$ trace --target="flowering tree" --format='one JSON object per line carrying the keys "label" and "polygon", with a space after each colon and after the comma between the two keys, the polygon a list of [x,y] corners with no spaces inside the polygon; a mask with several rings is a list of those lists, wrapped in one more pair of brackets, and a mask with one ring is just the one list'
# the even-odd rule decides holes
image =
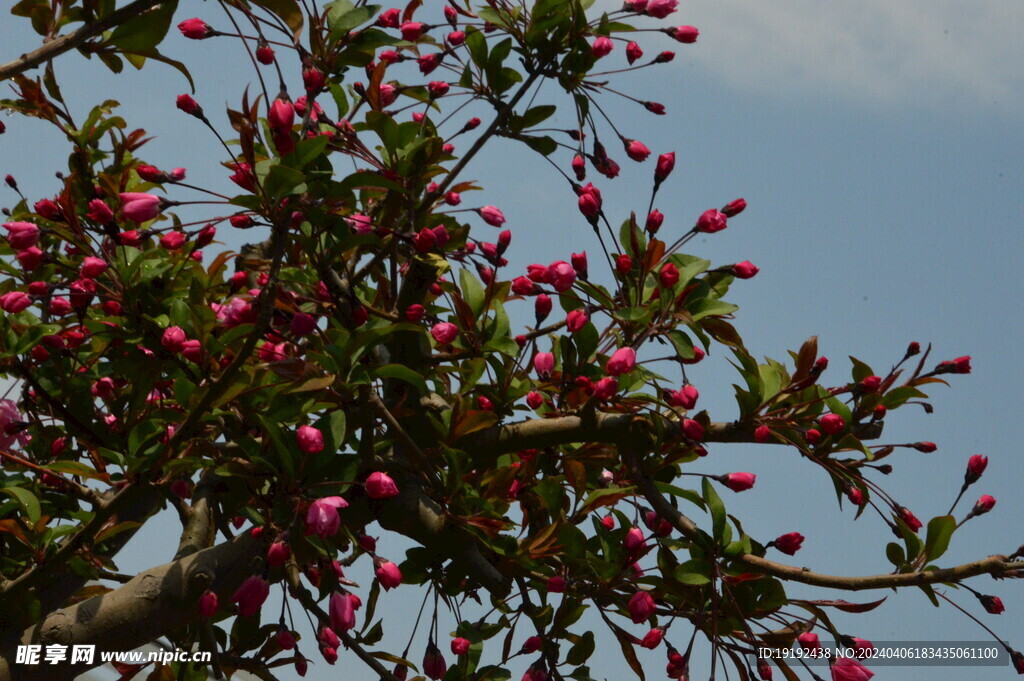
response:
{"label": "flowering tree", "polygon": [[[176,17],[175,1],[21,0],[11,10],[45,38],[41,47],[0,67],[16,94],[0,108],[48,121],[66,136],[72,152],[55,195],[25,197],[11,175],[5,181],[20,198],[3,226],[0,337],[3,372],[19,384],[18,399],[0,402],[0,679],[70,678],[91,664],[18,665],[18,646],[88,644],[121,651],[161,638],[214,653],[211,664],[157,664],[149,679],[194,678],[245,670],[268,680],[291,667],[304,675],[310,661],[334,664],[342,649],[387,681],[421,675],[434,679],[590,679],[596,626],[619,643],[624,659],[643,680],[637,647],[665,651],[669,678],[686,679],[695,640],[711,645],[710,667],[734,666],[741,678],[820,678],[813,668],[758,656],[760,646],[820,650],[821,636],[865,652],[872,644],[839,628],[834,613],[868,611],[879,603],[835,600],[836,591],[918,587],[939,606],[933,585],[960,585],[993,614],[1002,611],[1000,599],[973,590],[965,580],[980,575],[1020,577],[1021,549],[952,567],[940,562],[957,528],[992,509],[992,496],[923,523],[875,480],[902,449],[934,450],[932,443],[878,444],[888,412],[926,400],[925,389],[971,369],[969,356],[931,364],[917,342],[886,372],[854,360],[851,375],[822,383],[828,363],[811,338],[785,362],[758,362],[729,321],[738,308],[724,300],[732,283],[758,274],[751,262],[717,265],[682,250],[695,236],[723,231],[747,206],[741,198],[697,216],[664,216],[655,206],[660,187],[672,180],[674,153],[654,154],[603,114],[602,98],[625,97],[652,115],[666,115],[663,105],[618,92],[615,76],[673,60],[655,41],[694,43],[696,27],[661,27],[677,0],[634,0],[603,14],[587,0],[429,2],[388,9],[342,0],[220,0],[221,20]],[[238,41],[250,55],[258,87],[240,88],[225,124],[187,93],[176,106],[224,148],[223,166],[238,190],[230,197],[188,184],[185,169],[162,170],[145,162],[146,133],[118,117],[109,101],[78,118],[63,101],[52,61],[75,49],[117,71],[155,61],[189,72],[158,47],[174,23],[188,39]],[[750,537],[722,500],[755,485],[754,472],[695,473],[693,464],[720,442],[796,449],[855,515],[874,514],[896,535],[883,549],[894,572],[856,577],[825,575],[773,559],[799,551],[803,536]],[[485,163],[494,138],[517,140],[536,152],[578,207],[590,250],[509,273],[504,255],[514,239],[499,206],[473,204],[470,162]],[[114,559],[130,538],[169,503],[181,518],[181,536],[171,561],[134,575],[118,574]],[[722,355],[739,372],[738,411],[730,421],[712,421],[686,377],[686,366]],[[431,602],[404,651],[379,646],[389,623],[373,616],[382,590],[422,588]],[[614,156],[651,167],[651,191],[628,217],[607,214],[593,176],[607,189],[621,169]],[[373,533],[401,534],[416,545],[403,556],[380,555]],[[829,664],[832,679],[865,681],[873,673],[855,658]],[[210,248],[234,229],[260,235],[238,253]],[[358,586],[344,574],[357,560],[374,564],[375,582]],[[971,457],[957,502],[983,474],[988,459]],[[786,586],[794,582],[823,588],[823,600],[792,599]],[[262,607],[275,584],[285,591],[286,608],[275,616]],[[570,130],[544,128],[558,106],[577,122]],[[315,641],[295,640],[306,615],[316,623]],[[459,621],[452,634],[439,629],[440,609]],[[536,323],[512,322],[528,304]],[[1022,674],[1024,657],[1000,640]],[[142,668],[121,666],[126,680]]]}

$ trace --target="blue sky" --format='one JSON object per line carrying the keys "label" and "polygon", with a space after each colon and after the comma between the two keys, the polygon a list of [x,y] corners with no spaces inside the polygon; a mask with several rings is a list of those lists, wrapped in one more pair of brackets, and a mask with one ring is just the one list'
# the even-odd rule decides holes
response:
{"label": "blue sky", "polygon": [[[932,392],[933,416],[902,408],[888,419],[884,442],[936,441],[940,450],[930,455],[900,449],[885,487],[924,520],[945,513],[961,482],[968,455],[981,452],[991,458],[985,477],[971,489],[962,511],[982,492],[998,498],[994,513],[966,524],[941,562],[949,565],[1012,550],[1023,543],[1019,404],[1024,277],[1021,273],[1024,143],[1021,130],[1024,5],[1001,0],[859,1],[763,3],[756,0],[688,0],[673,21],[700,27],[699,43],[686,47],[648,33],[649,51],[677,49],[677,59],[619,84],[632,95],[665,103],[671,115],[657,118],[621,101],[610,108],[624,134],[641,139],[656,152],[677,151],[677,169],[655,204],[668,216],[663,231],[684,231],[700,212],[743,195],[751,206],[723,232],[693,242],[689,251],[721,265],[750,259],[762,269],[756,279],[735,284],[729,299],[741,306],[735,323],[753,354],[781,359],[813,333],[832,363],[825,378],[841,384],[848,376],[847,354],[883,370],[900,358],[909,340],[935,343],[935,360],[972,354],[974,372]],[[738,446],[713,448],[701,471],[749,470],[759,476],[754,490],[724,498],[756,538],[798,530],[808,539],[792,562],[823,572],[846,574],[888,572],[883,549],[891,537],[885,525],[867,513],[858,521],[837,509],[830,484],[788,450]],[[192,179],[226,187],[216,143],[192,120],[174,109],[173,97],[187,88],[179,75],[158,66],[112,78],[98,62],[72,55],[57,70],[67,97],[79,111],[103,97],[119,98],[131,125],[143,125],[159,137],[145,149],[147,160],[161,167],[186,166]],[[567,187],[539,159],[509,144],[499,144],[500,156],[480,157],[467,171],[489,189],[480,201],[502,207],[516,236],[509,254],[513,269],[598,248]],[[849,633],[876,640],[985,640],[984,632],[949,607],[935,611],[920,593],[897,594],[871,615],[840,618]],[[189,42],[172,37],[164,49],[194,69],[199,99],[227,131],[220,103],[237,101],[249,76],[234,42]],[[9,117],[7,134],[0,138],[0,174],[14,173],[27,195],[37,198],[53,193],[66,151],[37,127]],[[977,578],[972,585],[1004,599],[1004,615],[986,615],[968,594],[950,594],[1013,645],[1024,648],[1024,591],[1019,584]],[[599,182],[612,222],[644,210],[652,165],[619,160],[625,170],[619,180]],[[690,374],[714,420],[733,419],[732,370],[717,352]],[[1012,669],[877,668],[877,679],[1008,679]],[[170,558],[174,551],[154,531],[136,539],[122,561],[124,570],[141,569]],[[420,598],[405,587],[383,597],[380,611],[395,621],[395,642],[407,636],[408,604]],[[0,21],[0,57],[5,60],[35,44],[19,19]],[[600,647],[592,662],[597,678],[630,678],[614,644]],[[225,23],[212,3],[182,2],[181,19],[197,14],[213,23]],[[651,678],[663,678],[664,650],[641,656]],[[319,681],[342,673],[320,662],[307,677]],[[387,540],[380,547],[396,559],[404,543]],[[420,15],[435,21],[439,3],[428,2]],[[354,568],[355,580],[369,583],[369,569]],[[850,600],[873,600],[874,594],[844,594]],[[621,44],[607,59],[624,63]],[[695,661],[695,679],[707,672]],[[368,669],[350,678],[371,679]]]}

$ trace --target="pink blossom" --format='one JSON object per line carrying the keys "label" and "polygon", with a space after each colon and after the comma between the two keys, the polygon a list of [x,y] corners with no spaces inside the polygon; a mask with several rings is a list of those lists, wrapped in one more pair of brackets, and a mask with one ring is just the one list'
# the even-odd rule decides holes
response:
{"label": "pink blossom", "polygon": [[323,435],[321,431],[313,426],[303,425],[297,429],[296,436],[296,441],[299,448],[304,454],[314,454],[323,451],[325,445]]}
{"label": "pink blossom", "polygon": [[305,533],[309,535],[314,534],[322,538],[332,537],[340,527],[340,518],[338,510],[348,506],[347,501],[339,496],[332,496],[318,499],[313,502],[307,511]]}
{"label": "pink blossom", "polygon": [[367,496],[373,499],[385,499],[399,495],[399,490],[391,477],[384,473],[378,471],[370,474],[365,483]]}
{"label": "pink blossom", "polygon": [[750,489],[754,486],[756,478],[755,474],[744,472],[736,472],[727,474],[722,482],[734,492],[741,492]]}
{"label": "pink blossom", "polygon": [[125,218],[138,223],[146,222],[156,217],[161,212],[161,199],[156,196],[144,193],[121,193],[120,197],[122,201],[122,212]]}
{"label": "pink blossom", "polygon": [[214,34],[214,30],[202,20],[198,18],[191,18],[178,24],[178,28],[185,37],[191,39],[199,40],[207,38]]}
{"label": "pink blossom", "polygon": [[447,345],[453,342],[458,336],[459,331],[457,325],[447,322],[440,322],[432,327],[430,332],[435,341],[440,345]]}
{"label": "pink blossom", "polygon": [[550,376],[554,369],[554,356],[552,353],[544,352],[538,352],[534,357],[534,367],[541,378],[546,378]]}
{"label": "pink blossom", "polygon": [[400,586],[402,579],[402,574],[399,568],[394,562],[386,561],[380,561],[375,568],[375,576],[385,590],[389,590]]}
{"label": "pink blossom", "polygon": [[664,18],[675,12],[678,5],[678,0],[649,0],[646,7],[646,14],[659,19]]}
{"label": "pink blossom", "polygon": [[638,624],[648,619],[656,611],[656,605],[654,600],[650,593],[645,591],[637,591],[630,599],[627,607],[633,622]]}
{"label": "pink blossom", "polygon": [[505,216],[503,214],[498,208],[492,205],[488,205],[478,210],[481,216],[487,224],[497,227],[499,227],[506,222]]}
{"label": "pink blossom", "polygon": [[852,657],[839,657],[833,663],[831,669],[832,681],[869,681],[875,674],[865,667],[858,661]]}
{"label": "pink blossom", "polygon": [[161,340],[161,345],[171,352],[178,353],[182,348],[184,343],[187,339],[185,332],[179,326],[171,326],[166,329],[162,335]]}
{"label": "pink blossom", "polygon": [[614,48],[614,44],[611,39],[605,36],[599,36],[591,46],[591,52],[594,57],[598,59],[602,58],[611,52]]}
{"label": "pink blossom", "polygon": [[354,603],[347,593],[339,592],[335,592],[330,596],[329,607],[329,614],[331,626],[334,630],[345,632],[349,631],[354,628],[356,623]]}
{"label": "pink blossom", "polygon": [[546,270],[544,277],[546,282],[553,286],[557,292],[564,292],[569,290],[573,285],[576,279],[576,271],[571,264],[561,260],[558,260],[550,264]]}
{"label": "pink blossom", "polygon": [[6,238],[13,249],[20,250],[35,246],[39,240],[40,231],[38,226],[32,223],[15,221],[3,224],[3,228],[7,230],[8,233]]}
{"label": "pink blossom", "polygon": [[259,576],[249,576],[232,596],[231,601],[237,603],[239,608],[239,614],[244,617],[252,616],[258,612],[269,595],[270,585],[266,580]]}
{"label": "pink blossom", "polygon": [[619,376],[629,372],[633,369],[636,363],[636,351],[629,347],[618,349],[607,362],[606,369],[611,376]]}

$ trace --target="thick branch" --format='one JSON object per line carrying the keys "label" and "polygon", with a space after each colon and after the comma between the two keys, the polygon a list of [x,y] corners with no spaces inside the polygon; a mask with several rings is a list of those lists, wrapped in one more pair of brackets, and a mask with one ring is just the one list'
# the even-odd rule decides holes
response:
{"label": "thick branch", "polygon": [[0,648],[0,681],[56,681],[69,680],[102,662],[98,653],[91,665],[14,665],[16,646],[28,644],[95,645],[98,652],[131,650],[177,630],[197,617],[198,598],[207,589],[212,589],[224,603],[244,579],[251,574],[253,558],[259,555],[260,544],[246,533],[233,540],[140,573],[121,588],[54,612],[36,625],[24,631],[20,640],[5,640]]}
{"label": "thick branch", "polygon": [[[484,452],[494,455],[532,448],[541,448],[576,443],[594,442],[615,443],[621,439],[632,425],[638,421],[638,417],[628,414],[597,412],[590,415],[575,415],[544,419],[532,419],[490,428],[460,438],[452,445],[465,451]],[[752,428],[736,422],[712,422],[705,430],[704,442],[715,443],[755,443]],[[880,436],[882,428],[879,423],[858,425],[853,432],[861,439],[874,439]],[[671,433],[679,433],[679,422],[662,417],[662,426]]]}
{"label": "thick branch", "polygon": [[136,0],[98,21],[87,22],[79,29],[50,41],[38,48],[18,58],[0,66],[0,82],[27,71],[68,51],[82,46],[86,41],[147,11],[167,1],[168,0]]}

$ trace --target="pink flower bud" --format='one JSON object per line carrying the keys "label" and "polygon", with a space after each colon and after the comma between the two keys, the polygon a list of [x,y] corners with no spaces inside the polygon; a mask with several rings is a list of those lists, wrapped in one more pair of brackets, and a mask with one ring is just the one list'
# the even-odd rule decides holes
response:
{"label": "pink flower bud", "polygon": [[378,581],[385,590],[389,590],[393,588],[397,588],[402,583],[402,574],[398,567],[395,563],[388,561],[380,561],[375,568],[375,575]]}
{"label": "pink flower bud", "polygon": [[911,447],[920,452],[925,453],[932,453],[937,450],[937,446],[934,442],[923,441],[921,442],[912,443]]}
{"label": "pink flower bud", "polygon": [[731,271],[734,276],[740,279],[749,279],[755,276],[759,272],[759,268],[749,261],[745,261],[732,265]]}
{"label": "pink flower bud", "polygon": [[170,352],[176,353],[181,351],[184,343],[187,339],[186,333],[179,326],[172,326],[165,329],[161,339],[161,345]]}
{"label": "pink flower bud", "polygon": [[413,22],[409,21],[401,24],[400,29],[403,40],[414,42],[418,40],[423,34],[427,27],[423,24],[419,22]]}
{"label": "pink flower bud", "polygon": [[649,0],[646,6],[645,13],[649,16],[660,19],[665,17],[675,12],[678,5],[678,0]]}
{"label": "pink flower bud", "polygon": [[659,210],[655,209],[648,214],[645,224],[645,229],[652,235],[656,234],[662,226],[664,219],[664,215]]}
{"label": "pink flower bud", "polygon": [[572,288],[576,278],[576,270],[572,265],[562,260],[558,260],[550,264],[543,273],[543,280],[548,283],[557,291],[561,293],[567,291]]}
{"label": "pink flower bud", "polygon": [[506,219],[500,210],[496,207],[492,205],[489,205],[479,209],[479,213],[486,223],[493,226],[498,227],[505,223]]}
{"label": "pink flower bud", "polygon": [[755,485],[756,475],[745,472],[736,472],[725,475],[722,482],[734,492],[741,492],[752,488]]}
{"label": "pink flower bud", "polygon": [[[0,308],[9,313],[17,313],[22,311],[31,306],[32,302],[31,298],[25,293],[20,291],[11,291],[0,296]],[[70,304],[65,299],[68,309],[65,313],[70,310]],[[54,306],[52,300],[49,308],[53,311]]]}
{"label": "pink flower bud", "polygon": [[861,380],[858,385],[863,392],[871,393],[877,391],[881,384],[881,377],[872,375]]}
{"label": "pink flower bud", "polygon": [[188,114],[201,118],[203,115],[202,107],[190,96],[186,94],[182,94],[177,97],[176,104],[177,108]]}
{"label": "pink flower bud", "polygon": [[470,651],[471,642],[467,639],[458,636],[451,641],[451,649],[452,653],[458,656],[466,655]]}
{"label": "pink flower bud", "polygon": [[626,48],[627,61],[631,65],[643,56],[643,51],[639,45],[639,44],[634,41],[630,41]]}
{"label": "pink flower bud", "polygon": [[664,637],[664,633],[662,629],[656,628],[652,628],[643,638],[640,645],[644,648],[653,650],[659,646]]}
{"label": "pink flower bud", "polygon": [[606,371],[612,376],[620,376],[632,370],[636,363],[636,352],[631,347],[627,347],[616,350],[606,364]]}
{"label": "pink flower bud", "polygon": [[314,67],[308,67],[303,69],[302,76],[304,87],[307,93],[311,95],[316,94],[323,90],[326,82],[326,77],[322,71]]}
{"label": "pink flower bud", "polygon": [[426,650],[422,666],[424,674],[432,680],[437,681],[443,677],[447,670],[446,662],[440,651],[431,640]]}
{"label": "pink flower bud", "polygon": [[771,429],[766,425],[760,425],[755,429],[754,434],[755,441],[761,443],[765,443],[769,441],[771,437]]}
{"label": "pink flower bud", "polygon": [[447,41],[450,45],[455,46],[461,45],[465,42],[466,38],[466,34],[462,31],[451,31],[447,36]]}
{"label": "pink flower bud", "polygon": [[350,597],[350,594],[339,592],[335,592],[330,596],[329,607],[329,612],[331,628],[337,631],[346,632],[351,630],[356,626],[355,608],[354,603]]}
{"label": "pink flower bud", "polygon": [[550,313],[553,305],[551,298],[545,294],[539,294],[535,300],[535,316],[538,327]]}
{"label": "pink flower bud", "polygon": [[908,508],[901,506],[896,506],[897,517],[902,521],[915,533],[923,526],[921,522]]}
{"label": "pink flower bud", "polygon": [[625,150],[628,156],[633,160],[639,162],[645,161],[651,155],[651,150],[641,142],[637,140],[624,140]]}
{"label": "pink flower bud", "polygon": [[675,152],[662,153],[658,158],[655,169],[655,180],[656,184],[660,184],[670,175],[674,168],[675,164]]}
{"label": "pink flower bud", "polygon": [[291,101],[279,98],[274,100],[268,111],[267,118],[268,123],[272,131],[290,131],[294,125],[295,109]]}
{"label": "pink flower bud", "polygon": [[202,20],[198,18],[193,18],[184,21],[178,24],[178,28],[185,37],[190,39],[199,40],[210,37],[216,33],[211,27]]}
{"label": "pink flower bud", "polygon": [[672,28],[665,29],[665,32],[678,42],[686,44],[691,44],[696,42],[699,35],[698,29],[693,26],[685,25]]}
{"label": "pink flower bud", "polygon": [[382,12],[377,18],[376,25],[383,28],[399,28],[401,12],[398,8],[391,8]]}
{"label": "pink flower bud", "polygon": [[600,401],[605,402],[612,400],[618,392],[618,381],[614,378],[610,377],[606,377],[599,380],[594,386],[594,397]]}
{"label": "pink flower bud", "polygon": [[709,209],[702,214],[698,219],[695,226],[695,231],[706,233],[714,233],[723,230],[727,227],[727,219],[725,214],[715,209]]}
{"label": "pink flower bud", "polygon": [[125,218],[138,223],[146,222],[156,217],[161,212],[161,199],[156,196],[144,193],[121,193],[120,197],[122,201],[122,212]]}
{"label": "pink flower bud", "polygon": [[822,416],[819,420],[821,430],[828,435],[835,435],[843,431],[845,427],[845,423],[843,419],[839,414],[830,413]]}
{"label": "pink flower bud", "polygon": [[623,253],[616,258],[616,270],[620,275],[625,276],[632,270],[633,264],[632,258],[627,254]]}
{"label": "pink flower bud", "polygon": [[580,308],[571,311],[567,314],[566,321],[566,328],[571,333],[575,333],[583,328],[589,322],[589,317],[585,309]]}
{"label": "pink flower bud", "polygon": [[554,356],[552,353],[544,352],[538,352],[534,357],[533,363],[536,371],[541,378],[548,378],[554,370]]}
{"label": "pink flower bud", "polygon": [[40,229],[34,224],[26,222],[7,222],[2,227],[8,231],[7,240],[11,247],[16,250],[20,250],[35,246],[39,242]]}
{"label": "pink flower bud", "polygon": [[594,42],[591,47],[591,52],[594,57],[598,59],[602,58],[608,54],[613,50],[614,45],[611,39],[605,36],[599,36]]}
{"label": "pink flower bud", "polygon": [[270,585],[266,580],[259,576],[249,576],[232,596],[231,601],[238,604],[239,614],[244,617],[252,616],[258,612],[269,595]]}
{"label": "pink flower bud", "polygon": [[672,263],[665,263],[662,268],[659,275],[659,283],[666,288],[673,288],[679,281],[679,269]]}
{"label": "pink flower bud", "polygon": [[656,609],[656,604],[651,594],[645,591],[638,591],[629,600],[627,608],[633,622],[638,624],[645,621],[655,613]]}
{"label": "pink flower bud", "polygon": [[969,459],[965,476],[965,484],[971,485],[980,478],[986,469],[988,462],[988,458],[981,455],[972,455]]}
{"label": "pink flower bud", "polygon": [[823,649],[819,636],[812,632],[803,632],[796,638],[802,650],[807,651],[819,651]]}
{"label": "pink flower bud", "polygon": [[578,253],[573,253],[571,256],[571,264],[578,278],[585,280],[588,272],[588,266],[587,255],[585,251]]}
{"label": "pink flower bud", "polygon": [[995,498],[989,495],[982,495],[976,503],[971,512],[972,515],[977,516],[987,513],[992,510],[996,502]]}
{"label": "pink flower bud", "polygon": [[[522,652],[528,654],[534,653],[541,649],[544,641],[538,636],[534,635],[527,638],[522,647]],[[560,579],[562,578],[555,577],[554,579]]]}
{"label": "pink flower bud", "polygon": [[204,617],[210,617],[217,611],[218,603],[218,599],[217,594],[210,590],[206,590],[199,598],[199,614]]}
{"label": "pink flower bud", "polygon": [[740,213],[747,207],[747,202],[742,198],[738,198],[727,204],[721,210],[722,213],[731,218]]}
{"label": "pink flower bud", "polygon": [[200,363],[202,351],[200,340],[191,339],[193,340],[187,340],[182,344],[181,351],[182,356],[187,360],[197,363]]}
{"label": "pink flower bud", "polygon": [[1005,608],[1000,598],[995,596],[976,594],[984,609],[990,614],[1000,614],[1004,612]]}
{"label": "pink flower bud", "polygon": [[325,445],[322,432],[318,429],[307,425],[303,425],[298,428],[296,432],[296,441],[300,451],[306,454],[314,454],[324,450]]}
{"label": "pink flower bud", "polygon": [[775,545],[778,550],[787,555],[793,556],[801,547],[805,539],[803,535],[797,532],[792,532],[775,538]]}
{"label": "pink flower bud", "polygon": [[[586,178],[585,162],[584,158],[581,154],[576,154],[571,161],[571,166],[578,181],[582,181]],[[581,203],[581,212],[583,209]]]}
{"label": "pink flower bud", "polygon": [[269,65],[273,63],[275,59],[275,52],[269,45],[262,43],[256,48],[255,55],[258,62],[264,65]]}
{"label": "pink flower bud", "polygon": [[457,325],[447,322],[440,322],[432,327],[430,332],[435,341],[440,345],[447,345],[453,342],[458,336],[459,331]]}
{"label": "pink flower bud", "polygon": [[340,517],[337,510],[348,507],[348,503],[341,497],[333,496],[318,499],[313,502],[307,511],[305,522],[305,534],[310,535],[314,534],[322,538],[332,537],[340,527]]}
{"label": "pink flower bud", "polygon": [[393,479],[385,473],[377,471],[370,474],[366,480],[365,485],[367,495],[372,499],[384,499],[393,497],[398,495],[399,491]]}
{"label": "pink flower bud", "polygon": [[269,546],[267,562],[269,566],[275,567],[283,565],[291,554],[291,550],[287,543],[280,541],[276,541]]}

